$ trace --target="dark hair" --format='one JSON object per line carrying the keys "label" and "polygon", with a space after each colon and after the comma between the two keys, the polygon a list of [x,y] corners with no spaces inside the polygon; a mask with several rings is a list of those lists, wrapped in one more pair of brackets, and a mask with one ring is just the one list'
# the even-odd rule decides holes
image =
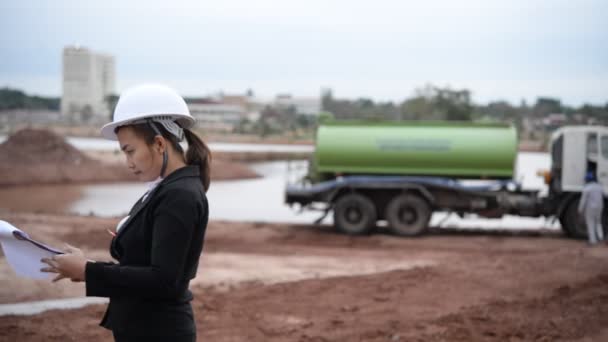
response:
{"label": "dark hair", "polygon": [[[210,175],[211,153],[208,147],[198,135],[188,129],[183,129],[186,140],[188,144],[188,148],[185,154],[175,135],[168,132],[162,124],[153,123],[167,141],[168,140],[173,148],[184,157],[186,164],[191,165],[199,165],[200,169],[200,175],[205,191],[207,191],[210,185]],[[129,125],[139,137],[143,137],[144,141],[149,145],[153,145],[155,138],[157,134],[148,123],[140,123]],[[117,132],[121,127],[118,127],[115,131]]]}

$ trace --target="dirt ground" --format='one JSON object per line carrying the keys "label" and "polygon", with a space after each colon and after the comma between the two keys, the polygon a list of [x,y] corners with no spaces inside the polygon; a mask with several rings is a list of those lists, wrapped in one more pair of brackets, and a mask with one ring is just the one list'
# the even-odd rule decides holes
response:
{"label": "dirt ground", "polygon": [[[588,248],[584,242],[567,239],[556,231],[473,231],[434,229],[428,235],[413,239],[398,238],[384,233],[358,237],[344,236],[325,226],[252,223],[210,222],[198,276],[192,284],[199,341],[554,341],[608,341],[608,246]],[[112,341],[111,333],[97,326],[106,305],[97,304],[78,309],[49,311],[31,316],[0,316],[0,341]],[[111,239],[104,229],[116,225],[117,219],[3,212],[0,216],[42,241],[58,246],[64,241],[84,249],[88,256],[101,260],[109,259],[106,249]],[[9,269],[4,258],[0,256],[0,302],[9,303],[54,298],[78,297],[84,294],[83,285],[66,282],[57,284],[16,278]]]}

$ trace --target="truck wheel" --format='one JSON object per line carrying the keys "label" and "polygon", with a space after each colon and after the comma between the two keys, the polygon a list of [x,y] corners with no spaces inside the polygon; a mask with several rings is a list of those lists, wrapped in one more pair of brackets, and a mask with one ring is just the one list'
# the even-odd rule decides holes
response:
{"label": "truck wheel", "polygon": [[339,230],[347,234],[356,235],[368,233],[374,226],[377,220],[377,213],[374,203],[368,198],[360,194],[350,193],[339,198],[336,202],[334,208],[334,224]]}
{"label": "truck wheel", "polygon": [[559,219],[560,225],[561,225],[561,229],[564,234],[569,237],[572,237],[570,232],[567,228],[566,214],[562,214],[562,215]]}
{"label": "truck wheel", "polygon": [[587,232],[583,217],[578,214],[579,199],[575,199],[568,205],[560,219],[560,224],[562,225],[562,229],[569,237],[581,239],[587,239]]}
{"label": "truck wheel", "polygon": [[422,234],[427,228],[432,213],[431,208],[425,200],[415,195],[402,194],[395,197],[390,201],[386,209],[386,217],[391,230],[396,234],[402,236],[414,236]]}

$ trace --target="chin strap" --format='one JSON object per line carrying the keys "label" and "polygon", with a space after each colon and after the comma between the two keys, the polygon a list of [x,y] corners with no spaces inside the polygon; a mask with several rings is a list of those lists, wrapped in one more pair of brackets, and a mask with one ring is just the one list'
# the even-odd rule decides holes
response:
{"label": "chin strap", "polygon": [[[160,177],[163,178],[167,167],[168,159],[168,153],[166,148],[163,154],[163,163],[161,168]],[[161,132],[160,131],[153,122],[153,120],[147,120],[147,122],[157,135],[162,136]]]}

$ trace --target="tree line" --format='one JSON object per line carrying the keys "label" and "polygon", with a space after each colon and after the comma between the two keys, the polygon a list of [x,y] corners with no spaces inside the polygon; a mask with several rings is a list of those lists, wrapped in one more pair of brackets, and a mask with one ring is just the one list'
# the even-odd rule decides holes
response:
{"label": "tree line", "polygon": [[330,90],[325,91],[322,96],[322,105],[324,110],[330,113],[336,119],[409,120],[429,120],[490,121],[513,122],[520,124],[524,118],[541,119],[553,114],[563,114],[568,122],[592,119],[597,123],[608,124],[608,99],[605,105],[595,105],[587,104],[577,107],[565,105],[559,99],[546,97],[539,97],[534,104],[529,105],[523,100],[517,105],[513,105],[506,101],[496,101],[485,104],[475,104],[471,98],[471,92],[466,89],[455,89],[429,85],[415,90],[414,95],[400,102],[375,102],[368,98],[360,98],[355,100],[339,99],[335,98]]}
{"label": "tree line", "polygon": [[53,97],[31,96],[20,90],[6,87],[4,88],[0,88],[0,110],[16,110],[20,109],[35,110],[43,110],[58,111],[60,108],[60,97]]}
{"label": "tree line", "polygon": [[[603,105],[586,104],[576,107],[565,105],[557,98],[539,97],[534,104],[528,104],[522,100],[517,106],[505,101],[496,101],[485,104],[475,104],[471,98],[471,92],[466,89],[454,89],[429,85],[416,90],[412,96],[400,102],[376,102],[369,98],[349,99],[339,99],[334,97],[331,90],[326,90],[322,95],[322,107],[324,112],[321,117],[332,117],[338,120],[345,119],[400,120],[447,120],[470,121],[492,121],[513,122],[519,125],[524,118],[544,118],[551,114],[564,114],[568,123],[584,120],[593,119],[595,123],[608,124],[608,101]],[[60,97],[53,97],[31,96],[20,90],[5,87],[0,89],[0,110],[31,109],[58,111],[60,107]],[[296,116],[288,110],[281,110],[266,108],[263,113],[262,117],[273,116],[285,116],[289,118],[290,125],[303,126],[311,126],[310,122]],[[119,96],[112,95],[106,98],[109,107],[113,109]]]}

